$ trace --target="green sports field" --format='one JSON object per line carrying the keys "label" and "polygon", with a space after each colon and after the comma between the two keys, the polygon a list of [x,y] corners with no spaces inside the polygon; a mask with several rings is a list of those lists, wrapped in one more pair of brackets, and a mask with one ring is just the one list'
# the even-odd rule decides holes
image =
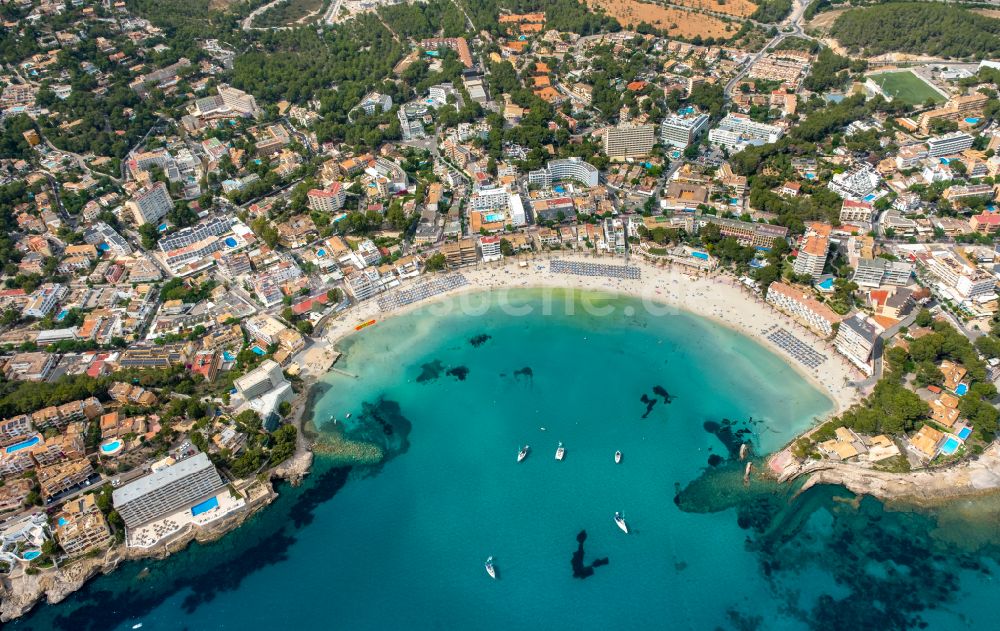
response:
{"label": "green sports field", "polygon": [[900,71],[877,74],[870,77],[885,93],[907,104],[914,105],[922,105],[930,98],[936,103],[944,102],[944,98],[923,80],[910,71]]}

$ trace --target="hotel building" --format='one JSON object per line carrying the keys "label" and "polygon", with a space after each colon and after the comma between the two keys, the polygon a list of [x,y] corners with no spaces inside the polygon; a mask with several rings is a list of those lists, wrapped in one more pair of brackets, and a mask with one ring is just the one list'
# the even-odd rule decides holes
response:
{"label": "hotel building", "polygon": [[738,151],[749,145],[761,145],[777,142],[783,133],[781,127],[755,122],[747,115],[739,113],[730,113],[719,122],[718,126],[709,132],[709,140],[712,144],[726,148],[732,151]]}
{"label": "hotel building", "polygon": [[829,248],[829,235],[810,231],[804,237],[793,265],[793,269],[796,274],[808,274],[815,279],[822,275]]}
{"label": "hotel building", "polygon": [[203,452],[140,478],[113,491],[113,504],[128,529],[132,529],[181,509],[191,506],[223,487],[223,482],[215,467]]}
{"label": "hotel building", "polygon": [[334,212],[340,210],[344,205],[346,197],[346,193],[340,182],[333,182],[325,189],[312,189],[307,194],[308,206],[313,210],[323,212]]}
{"label": "hotel building", "polygon": [[136,225],[140,226],[158,221],[173,209],[173,203],[168,193],[166,185],[162,182],[158,182],[140,191],[124,205],[132,214]]}
{"label": "hotel building", "polygon": [[944,285],[946,290],[961,301],[974,300],[990,296],[995,293],[996,279],[993,275],[966,264],[958,259],[954,254],[948,251],[935,251],[925,263],[928,270],[933,275]]}
{"label": "hotel building", "polygon": [[833,335],[833,327],[836,323],[841,321],[841,317],[826,305],[815,299],[811,293],[790,285],[780,282],[774,282],[768,287],[766,301],[780,310],[789,315],[815,332],[825,337]]}
{"label": "hotel building", "polygon": [[856,314],[852,317],[841,321],[834,343],[836,349],[865,374],[871,376],[874,371],[871,361],[873,353],[879,339],[879,329],[862,314]]}
{"label": "hotel building", "polygon": [[771,224],[748,222],[726,218],[722,218],[710,215],[701,215],[697,220],[699,228],[710,223],[718,225],[723,236],[736,238],[740,245],[768,249],[772,247],[775,239],[786,239],[788,231],[786,227]]}
{"label": "hotel building", "polygon": [[875,288],[885,285],[905,286],[909,283],[914,267],[912,263],[897,261],[891,261],[879,258],[860,259],[855,270],[852,280],[860,286]]}
{"label": "hotel building", "polygon": [[666,118],[661,125],[660,140],[662,145],[684,149],[696,140],[699,135],[703,133],[709,122],[709,118],[705,113],[692,116],[673,115]]}
{"label": "hotel building", "polygon": [[624,124],[616,126],[605,128],[604,145],[605,152],[609,158],[620,160],[635,157],[643,157],[649,154],[656,142],[655,131],[655,126],[651,124],[635,125]]}
{"label": "hotel building", "polygon": [[932,138],[927,140],[928,152],[928,157],[935,158],[959,153],[972,147],[974,140],[973,136],[962,132],[955,132]]}

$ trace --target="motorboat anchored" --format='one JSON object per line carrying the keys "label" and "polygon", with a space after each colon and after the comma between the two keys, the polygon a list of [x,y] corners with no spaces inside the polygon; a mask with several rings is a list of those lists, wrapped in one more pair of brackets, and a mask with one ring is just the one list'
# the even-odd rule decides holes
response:
{"label": "motorboat anchored", "polygon": [[559,442],[557,449],[555,453],[555,459],[561,462],[564,458],[565,453],[565,449],[562,442]]}

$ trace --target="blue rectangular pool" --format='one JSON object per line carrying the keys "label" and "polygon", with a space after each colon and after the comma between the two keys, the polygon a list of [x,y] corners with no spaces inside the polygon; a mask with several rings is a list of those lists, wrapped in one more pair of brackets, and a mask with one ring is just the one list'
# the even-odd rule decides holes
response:
{"label": "blue rectangular pool", "polygon": [[949,436],[941,447],[940,450],[942,454],[947,455],[951,455],[955,453],[960,445],[959,440],[953,436]]}
{"label": "blue rectangular pool", "polygon": [[972,431],[969,427],[964,427],[959,431],[958,436],[963,440],[965,440],[971,435]]}
{"label": "blue rectangular pool", "polygon": [[191,513],[193,517],[197,516],[218,507],[219,505],[217,497],[214,496],[196,505],[191,508]]}

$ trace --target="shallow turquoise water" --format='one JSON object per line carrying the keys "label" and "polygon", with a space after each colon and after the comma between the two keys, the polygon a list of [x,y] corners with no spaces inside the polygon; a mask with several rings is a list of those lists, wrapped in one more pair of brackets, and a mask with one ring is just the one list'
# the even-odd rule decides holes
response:
{"label": "shallow turquoise water", "polygon": [[[218,543],[193,547],[164,561],[132,564],[94,582],[61,605],[43,608],[15,628],[125,629],[142,620],[144,629],[307,628],[370,629],[684,628],[699,629],[911,628],[920,618],[946,629],[988,613],[955,606],[960,601],[990,603],[992,562],[979,551],[960,552],[934,535],[934,517],[911,512],[888,512],[869,499],[856,508],[835,498],[843,489],[817,488],[791,501],[789,489],[755,481],[744,490],[740,463],[727,462],[743,431],[761,453],[777,448],[830,409],[830,402],[775,356],[745,337],[687,314],[650,317],[635,300],[614,300],[612,316],[568,315],[559,299],[551,316],[538,315],[539,292],[515,293],[515,302],[537,307],[532,316],[511,317],[491,303],[477,316],[426,310],[380,323],[345,342],[339,368],[360,378],[332,374],[314,413],[321,430],[330,431],[334,415],[350,435],[384,443],[391,457],[375,471],[334,468],[320,459],[302,488],[282,487],[279,501]],[[585,530],[582,565],[606,558],[587,578],[576,578],[571,561]],[[633,532],[621,534],[611,517],[623,510]],[[493,554],[501,579],[489,580],[482,563]],[[515,464],[518,445],[532,444],[528,460]],[[558,440],[568,449],[564,462],[553,460]],[[624,452],[622,465],[613,464],[615,449]]]}

